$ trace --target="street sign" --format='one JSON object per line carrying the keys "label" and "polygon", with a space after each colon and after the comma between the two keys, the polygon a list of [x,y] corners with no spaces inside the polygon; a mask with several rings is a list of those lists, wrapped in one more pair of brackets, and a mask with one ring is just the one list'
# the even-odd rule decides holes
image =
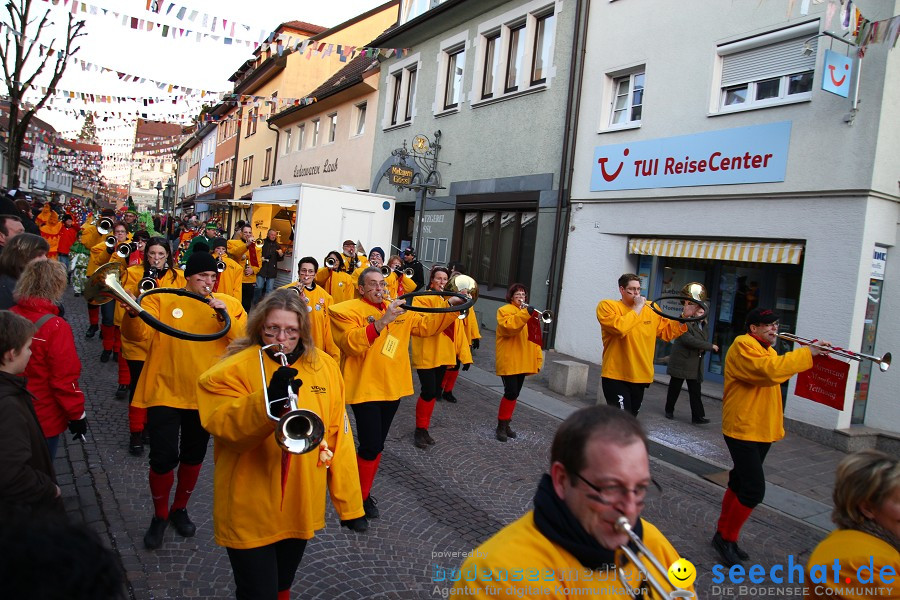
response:
{"label": "street sign", "polygon": [[392,165],[388,172],[390,184],[394,186],[407,186],[411,185],[414,172],[413,168],[402,165]]}

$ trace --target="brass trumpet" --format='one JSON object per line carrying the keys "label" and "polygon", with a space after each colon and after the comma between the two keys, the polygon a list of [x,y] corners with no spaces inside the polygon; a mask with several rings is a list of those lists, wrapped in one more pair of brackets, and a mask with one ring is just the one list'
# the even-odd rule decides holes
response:
{"label": "brass trumpet", "polygon": [[138,283],[138,290],[142,293],[146,292],[157,287],[157,283],[156,280],[158,276],[158,269],[151,267],[145,271],[145,275]]}
{"label": "brass trumpet", "polygon": [[385,265],[380,268],[382,274],[385,278],[389,277],[392,272],[391,268]]}
{"label": "brass trumpet", "polygon": [[265,240],[261,238],[257,238],[253,242],[258,249],[261,249],[264,244]]}
{"label": "brass trumpet", "polygon": [[334,270],[338,267],[338,261],[332,256],[328,256],[324,262],[324,266],[329,269]]}
{"label": "brass trumpet", "polygon": [[638,587],[632,587],[629,583],[630,578],[624,569],[627,564],[626,558],[639,570],[643,577],[656,593],[656,597],[665,600],[673,600],[679,598],[694,598],[693,593],[688,590],[676,589],[670,582],[666,581],[667,588],[648,568],[648,561],[663,577],[667,573],[668,567],[663,566],[633,530],[627,518],[623,516],[617,519],[616,526],[617,530],[627,534],[637,551],[633,550],[629,544],[624,544],[617,549],[615,555],[616,568],[620,579],[626,590],[632,598],[644,598],[643,590]]}
{"label": "brass trumpet", "polygon": [[[298,398],[291,385],[287,385],[286,396],[280,399],[270,400],[268,394],[265,369],[263,355],[263,351],[277,346],[279,351],[274,354],[283,367],[288,367],[289,363],[283,349],[283,345],[277,343],[262,346],[259,351],[259,357],[266,412],[270,419],[277,422],[275,433],[276,442],[282,450],[294,454],[304,454],[318,448],[324,438],[325,428],[322,418],[312,411],[298,408]],[[279,402],[283,401],[287,412],[281,416],[277,416],[272,413],[272,406],[269,402]]]}
{"label": "brass trumpet", "polygon": [[216,265],[216,269],[217,273],[221,273],[225,271],[226,269],[226,265],[225,261],[217,260]]}
{"label": "brass trumpet", "polygon": [[833,355],[861,362],[863,360],[868,360],[877,363],[881,372],[886,372],[890,367],[892,356],[890,352],[886,353],[881,357],[854,352],[843,348],[827,346],[816,343],[816,340],[801,337],[787,333],[776,333],[776,337],[787,341],[818,348]]}
{"label": "brass trumpet", "polygon": [[114,222],[109,217],[104,217],[95,222],[96,229],[99,235],[106,235],[111,232],[114,226]]}
{"label": "brass trumpet", "polygon": [[[553,319],[553,313],[549,310],[545,310],[543,311],[539,311],[540,314],[539,319],[544,323],[552,323]],[[526,303],[522,303],[522,308],[529,310],[533,309],[537,310],[536,308]]]}
{"label": "brass trumpet", "polygon": [[116,247],[117,243],[117,238],[113,235],[109,235],[105,240],[105,244],[108,249],[112,249]]}
{"label": "brass trumpet", "polygon": [[116,249],[116,253],[118,257],[124,258],[128,258],[131,253],[135,251],[137,247],[136,244],[130,243],[121,243]]}

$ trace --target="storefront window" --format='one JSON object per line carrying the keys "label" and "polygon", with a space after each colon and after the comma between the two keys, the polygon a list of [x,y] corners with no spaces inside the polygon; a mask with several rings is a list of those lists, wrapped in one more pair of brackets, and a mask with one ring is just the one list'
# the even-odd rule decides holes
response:
{"label": "storefront window", "polygon": [[493,211],[476,211],[464,213],[459,249],[453,253],[458,254],[470,270],[469,274],[481,284],[495,291],[495,295],[500,295],[513,282],[523,283],[526,287],[530,286],[531,268],[536,243],[537,213],[533,211],[510,210],[501,212]]}
{"label": "storefront window", "polygon": [[[875,355],[875,343],[883,286],[883,280],[872,278],[870,283],[864,323],[861,354]],[[851,419],[851,424],[863,424],[864,420],[869,388],[870,379],[873,368],[873,362],[869,360],[862,360],[859,364],[857,375],[857,380]]]}

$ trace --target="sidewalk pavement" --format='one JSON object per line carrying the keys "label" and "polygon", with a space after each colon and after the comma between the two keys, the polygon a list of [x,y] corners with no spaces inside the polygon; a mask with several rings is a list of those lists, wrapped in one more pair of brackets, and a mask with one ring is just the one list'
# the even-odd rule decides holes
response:
{"label": "sidewalk pavement", "polygon": [[[732,463],[721,432],[721,408],[722,384],[703,382],[704,408],[710,423],[706,425],[692,425],[686,386],[682,391],[676,406],[674,421],[664,417],[668,377],[662,376],[646,390],[639,418],[651,442],[651,456],[725,487]],[[832,504],[831,497],[836,466],[846,453],[787,432],[785,439],[772,445],[765,464],[767,487],[764,505],[824,531],[831,531],[834,527],[830,519]],[[597,403],[600,383],[600,366],[551,350],[546,352],[541,373],[527,378],[519,401],[557,419],[563,419],[579,408]],[[495,391],[498,396],[502,396],[502,384],[494,369],[495,349],[494,332],[482,329],[480,348],[474,352],[475,362],[471,369],[460,374],[462,378]],[[575,361],[589,366],[587,392],[583,396],[567,397],[552,391],[548,385],[555,361]],[[600,392],[599,401],[604,402]]]}

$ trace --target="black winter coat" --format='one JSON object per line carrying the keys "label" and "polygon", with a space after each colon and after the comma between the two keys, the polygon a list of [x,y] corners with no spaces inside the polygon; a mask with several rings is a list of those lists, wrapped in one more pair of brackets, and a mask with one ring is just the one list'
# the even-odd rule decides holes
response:
{"label": "black winter coat", "polygon": [[56,479],[47,444],[33,407],[31,394],[26,390],[26,379],[0,371],[0,506],[5,514],[26,514],[53,513],[64,516],[64,510],[61,498],[56,497]]}
{"label": "black winter coat", "polygon": [[257,276],[269,279],[274,279],[277,275],[277,264],[281,259],[281,255],[279,254],[280,246],[276,241],[266,239],[262,247],[260,252],[263,262]]}

